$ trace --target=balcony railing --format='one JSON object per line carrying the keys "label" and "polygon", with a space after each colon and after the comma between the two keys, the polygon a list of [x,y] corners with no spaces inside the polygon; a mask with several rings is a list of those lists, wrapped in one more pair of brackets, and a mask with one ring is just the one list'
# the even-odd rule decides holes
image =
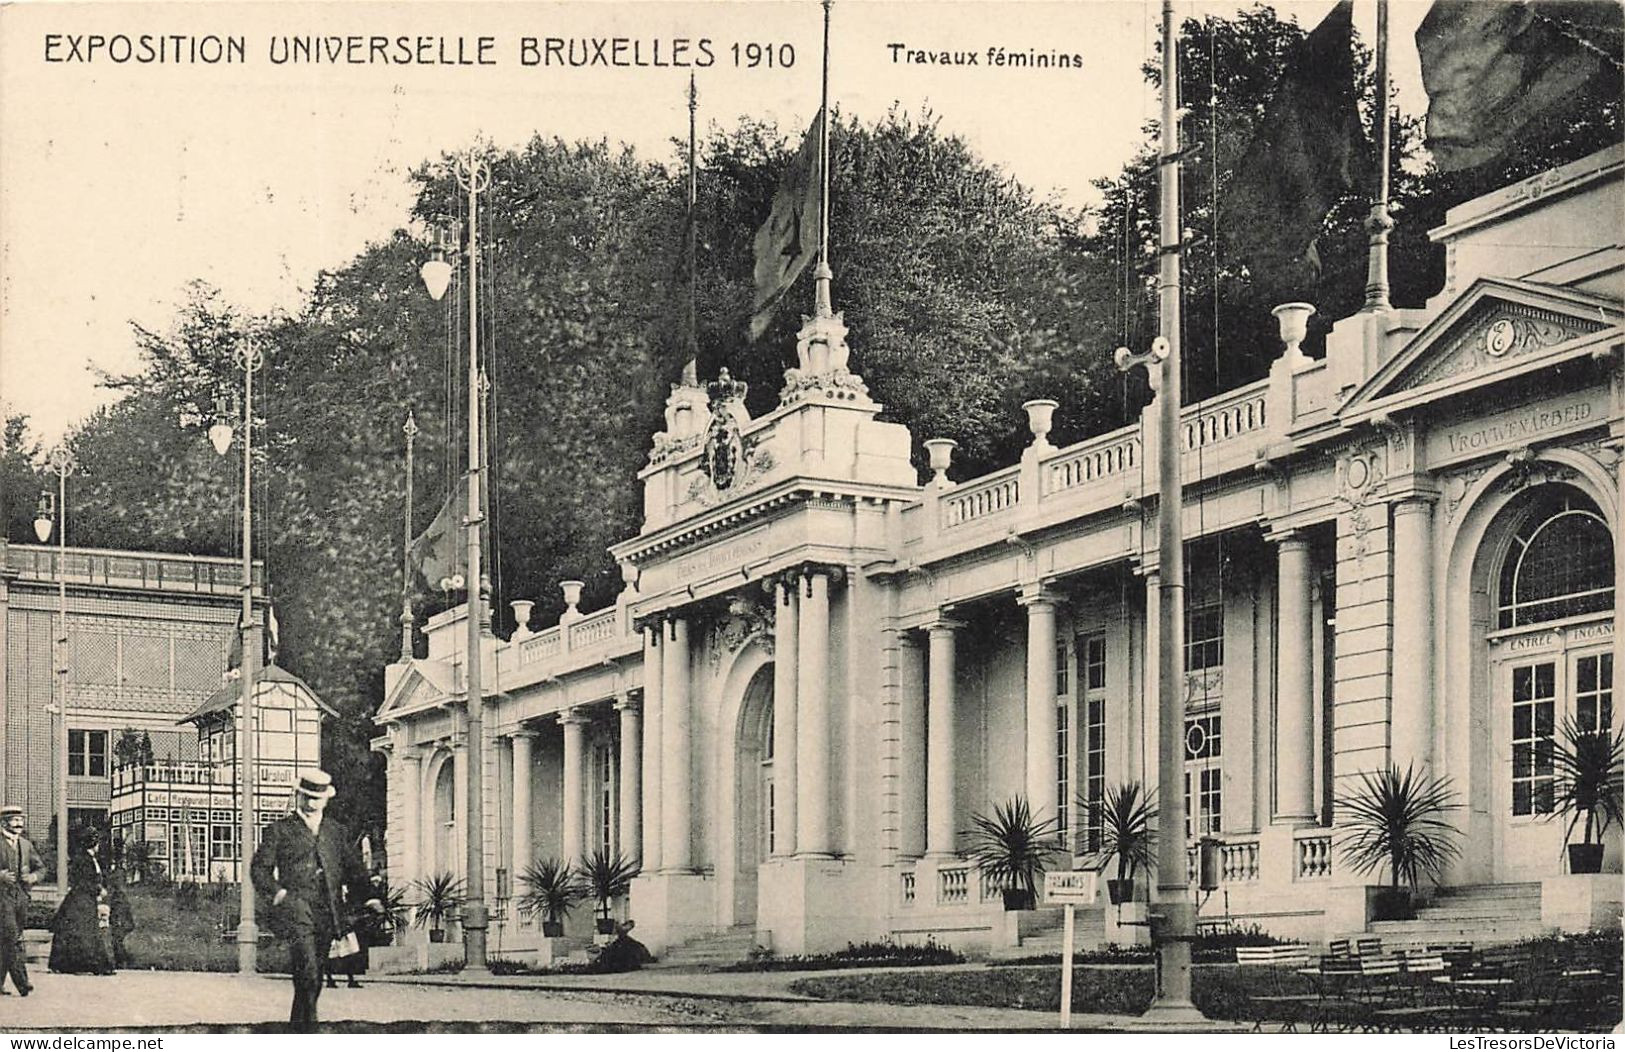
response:
{"label": "balcony railing", "polygon": [[1130,429],[1117,431],[1088,441],[1070,450],[1065,450],[1048,461],[1045,467],[1045,495],[1055,494],[1117,475],[1125,474],[1138,466],[1140,459],[1140,438]]}
{"label": "balcony railing", "polygon": [[1236,390],[1215,404],[1202,407],[1194,413],[1187,411],[1183,427],[1183,449],[1188,451],[1210,446],[1241,435],[1262,430],[1266,427],[1265,410],[1268,381],[1261,382]]}
{"label": "balcony railing", "polygon": [[1008,468],[996,474],[953,491],[942,499],[942,529],[948,529],[989,518],[1015,507],[1020,499],[1019,468]]}
{"label": "balcony railing", "polygon": [[900,889],[901,901],[904,906],[912,906],[916,898],[916,873],[912,869],[902,872]]}
{"label": "balcony railing", "polygon": [[616,636],[617,622],[617,609],[613,606],[571,624],[569,642],[572,650],[584,648],[608,641]]}
{"label": "balcony railing", "polygon": [[1331,876],[1333,864],[1332,838],[1330,832],[1322,830],[1306,830],[1294,835],[1295,852],[1294,879],[1298,881],[1307,881],[1325,879]]}

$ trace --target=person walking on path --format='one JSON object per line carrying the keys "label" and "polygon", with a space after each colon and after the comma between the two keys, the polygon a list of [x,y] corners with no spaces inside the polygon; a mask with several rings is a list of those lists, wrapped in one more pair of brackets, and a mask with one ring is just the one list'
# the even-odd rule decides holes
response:
{"label": "person walking on path", "polygon": [[44,866],[35,848],[23,834],[25,821],[23,808],[13,805],[0,806],[0,993],[7,975],[11,978],[19,994],[26,997],[32,990],[21,940],[30,898],[30,888],[41,876]]}
{"label": "person walking on path", "polygon": [[249,872],[268,928],[288,944],[294,992],[289,1025],[296,1032],[315,1032],[323,968],[333,941],[350,930],[342,911],[347,888],[351,901],[363,901],[367,909],[381,912],[384,906],[372,895],[368,874],[349,835],[334,821],[324,817],[328,802],[336,793],[328,773],[314,770],[303,773],[295,790],[295,811],[266,827]]}
{"label": "person walking on path", "polygon": [[105,886],[105,873],[98,857],[101,840],[100,832],[92,827],[86,827],[75,834],[75,848],[68,860],[68,893],[59,907],[52,922],[53,939],[49,960],[50,971],[64,973],[110,975],[115,973],[110,927],[111,908]]}

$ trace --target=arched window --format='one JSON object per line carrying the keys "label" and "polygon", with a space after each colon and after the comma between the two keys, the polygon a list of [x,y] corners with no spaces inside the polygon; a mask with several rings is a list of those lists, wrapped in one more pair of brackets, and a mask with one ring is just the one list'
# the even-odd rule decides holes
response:
{"label": "arched window", "polygon": [[1614,605],[1614,547],[1611,531],[1593,503],[1569,487],[1556,487],[1536,498],[1515,534],[1501,569],[1498,599],[1500,628],[1512,628],[1611,610]]}

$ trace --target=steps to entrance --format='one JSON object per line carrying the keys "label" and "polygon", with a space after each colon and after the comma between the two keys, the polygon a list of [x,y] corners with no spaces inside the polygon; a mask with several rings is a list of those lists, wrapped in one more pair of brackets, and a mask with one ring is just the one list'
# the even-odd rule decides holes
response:
{"label": "steps to entrance", "polygon": [[1440,890],[1429,905],[1419,908],[1414,920],[1371,922],[1368,931],[1381,936],[1386,944],[1464,941],[1479,945],[1515,942],[1548,934],[1550,930],[1541,923],[1541,886],[1536,883],[1465,886]]}
{"label": "steps to entrance", "polygon": [[[1061,954],[1064,934],[1064,910],[1057,906],[1033,911],[1034,915],[1023,924],[1027,929],[1017,946],[996,947],[988,952],[990,959],[1005,960]],[[1074,951],[1078,952],[1085,946],[1103,945],[1105,933],[1105,912],[1103,908],[1086,908],[1076,909],[1074,923]]]}
{"label": "steps to entrance", "polygon": [[713,970],[745,960],[756,946],[755,928],[750,925],[741,925],[699,936],[667,949],[649,968],[660,969],[698,971]]}

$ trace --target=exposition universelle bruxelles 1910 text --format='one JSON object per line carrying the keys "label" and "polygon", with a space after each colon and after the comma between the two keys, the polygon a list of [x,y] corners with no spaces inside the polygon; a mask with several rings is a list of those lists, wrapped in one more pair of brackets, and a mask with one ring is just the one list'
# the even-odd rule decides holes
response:
{"label": "exposition universelle bruxelles 1910 text", "polygon": [[[797,64],[795,45],[775,40],[721,41],[708,37],[641,38],[614,36],[452,36],[423,34],[271,35],[261,38],[230,34],[140,33],[49,33],[43,34],[43,58],[46,63],[136,65],[236,65],[262,61],[272,65],[475,67],[507,65],[561,68],[707,68],[719,65],[745,69],[783,69]],[[1007,69],[1073,69],[1084,64],[1080,55],[1050,50],[996,46],[944,49],[887,41],[881,45],[891,64],[913,66],[968,66]]]}

